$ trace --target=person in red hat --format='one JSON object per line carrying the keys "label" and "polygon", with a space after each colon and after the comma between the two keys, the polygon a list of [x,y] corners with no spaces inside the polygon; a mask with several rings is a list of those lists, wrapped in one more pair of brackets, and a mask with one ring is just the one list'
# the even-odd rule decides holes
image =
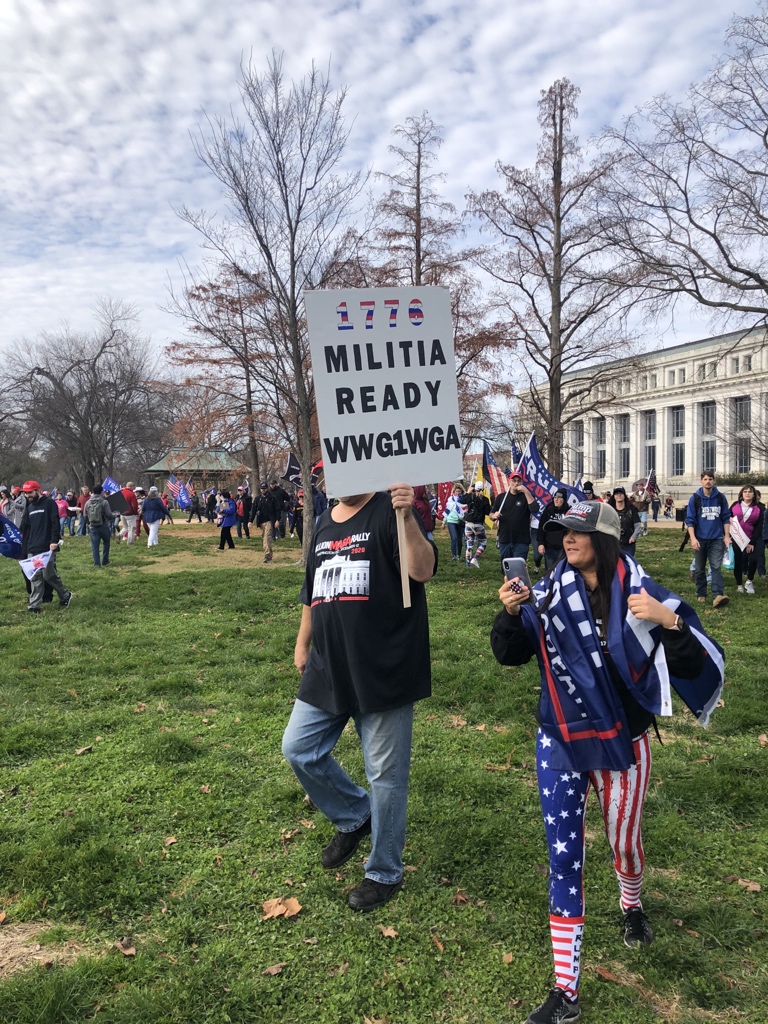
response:
{"label": "person in red hat", "polygon": [[23,559],[50,551],[50,558],[46,565],[36,571],[30,581],[31,586],[28,607],[30,613],[39,614],[46,583],[58,594],[60,607],[68,607],[72,598],[72,592],[66,589],[58,574],[56,566],[56,557],[61,539],[59,514],[55,501],[43,495],[41,486],[37,481],[29,480],[23,484],[22,489],[27,501],[20,528],[23,537],[22,552]]}

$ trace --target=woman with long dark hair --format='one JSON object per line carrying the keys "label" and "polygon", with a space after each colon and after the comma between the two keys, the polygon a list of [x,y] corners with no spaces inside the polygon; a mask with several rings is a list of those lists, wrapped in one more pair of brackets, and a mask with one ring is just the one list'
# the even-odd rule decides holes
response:
{"label": "woman with long dark hair", "polygon": [[[731,507],[731,514],[749,541],[743,549],[734,541],[732,548],[734,561],[733,570],[738,593],[754,594],[754,579],[757,568],[758,556],[758,541],[762,536],[765,507],[759,500],[755,488],[751,485],[744,485],[740,490],[736,500]],[[743,578],[745,571],[747,579],[745,584]]]}
{"label": "woman with long dark hair", "polygon": [[625,488],[621,486],[616,486],[607,502],[618,512],[620,523],[620,535],[619,540],[622,551],[635,557],[636,541],[643,531],[643,526],[639,512],[634,506],[628,502]]}
{"label": "woman with long dark hair", "polygon": [[608,504],[583,501],[549,527],[564,529],[564,558],[531,591],[518,580],[506,582],[498,592],[503,606],[494,623],[490,644],[499,663],[520,666],[536,655],[541,672],[541,695],[538,709],[537,772],[550,862],[549,907],[556,984],[542,1004],[530,1013],[526,1024],[560,1024],[577,1020],[581,1013],[578,998],[581,941],[584,927],[583,867],[585,852],[585,807],[590,787],[596,789],[619,885],[624,943],[632,948],[650,944],[654,936],[640,899],[644,862],[641,832],[642,812],[652,763],[648,731],[658,715],[671,715],[671,685],[705,726],[722,690],[724,661],[721,648],[705,634],[693,609],[650,578],[633,558],[621,552],[619,514]]}

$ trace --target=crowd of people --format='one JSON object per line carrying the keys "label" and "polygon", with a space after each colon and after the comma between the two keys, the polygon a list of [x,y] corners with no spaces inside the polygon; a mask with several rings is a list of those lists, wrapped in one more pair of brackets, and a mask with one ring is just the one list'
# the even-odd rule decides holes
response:
{"label": "crowd of people", "polygon": [[[655,936],[641,899],[645,861],[641,820],[651,769],[651,732],[658,716],[671,715],[673,689],[703,726],[717,705],[724,681],[724,651],[706,632],[693,607],[652,579],[636,558],[638,542],[663,504],[653,493],[616,487],[598,497],[589,481],[582,486],[586,500],[574,500],[563,486],[542,509],[519,473],[512,473],[505,489],[490,502],[483,483],[453,487],[441,517],[450,537],[452,560],[477,569],[488,545],[488,522],[496,525],[500,562],[532,559],[540,579],[508,573],[498,592],[501,606],[489,636],[492,652],[501,664],[515,668],[536,658],[542,677],[537,713],[536,769],[549,861],[549,920],[556,984],[528,1017],[527,1024],[561,1024],[580,1018],[579,988],[585,917],[583,878],[586,803],[591,788],[596,791],[618,883],[623,941],[631,948],[650,945]],[[311,509],[317,523],[300,599],[303,607],[293,658],[302,679],[282,742],[283,754],[310,799],[336,828],[319,857],[323,868],[335,871],[370,837],[371,847],[362,881],[346,897],[352,910],[367,912],[383,906],[401,890],[414,703],[431,695],[431,669],[425,584],[437,571],[437,501],[427,488],[397,483],[387,491],[343,496],[327,508],[324,493],[313,488]],[[47,589],[66,607],[73,597],[59,578],[55,560],[64,532],[90,534],[95,565],[108,565],[114,534],[130,545],[145,529],[150,547],[157,543],[160,523],[170,518],[170,504],[157,490],[125,485],[111,504],[100,485],[58,498],[46,495],[35,480],[15,489],[0,488],[0,511],[22,530],[24,557],[46,555],[47,561],[29,578],[29,611],[38,615]],[[683,528],[693,550],[697,602],[705,602],[710,586],[715,609],[727,604],[721,566],[731,547],[737,592],[751,594],[762,564],[768,521],[759,491],[746,483],[730,504],[707,471],[686,505]],[[249,540],[251,525],[261,532],[265,562],[271,561],[274,541],[295,533],[301,538],[305,506],[301,490],[290,494],[274,479],[252,497],[247,486],[198,497],[192,490],[188,521],[204,516],[220,529],[219,550],[234,547],[233,531]],[[356,784],[332,753],[348,721],[352,719],[361,742],[368,788]],[[409,601],[403,601],[397,518],[402,518],[409,577]]]}

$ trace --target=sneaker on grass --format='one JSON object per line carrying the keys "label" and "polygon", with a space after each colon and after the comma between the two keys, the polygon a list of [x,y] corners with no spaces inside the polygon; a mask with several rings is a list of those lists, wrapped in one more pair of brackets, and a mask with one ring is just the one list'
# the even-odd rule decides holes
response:
{"label": "sneaker on grass", "polygon": [[479,569],[480,568],[480,564],[477,558],[473,557],[470,562],[469,564],[474,567]]}
{"label": "sneaker on grass", "polygon": [[744,585],[744,590],[745,588],[746,593],[753,594],[755,593],[754,583],[750,580],[747,580]]}
{"label": "sneaker on grass", "polygon": [[569,1000],[562,989],[554,988],[550,992],[546,1000],[535,1009],[528,1017],[525,1024],[560,1024],[578,1020],[580,1016],[580,1007],[577,999],[573,1001]]}
{"label": "sneaker on grass", "polygon": [[654,938],[648,917],[640,907],[633,907],[625,913],[623,918],[624,944],[630,948],[650,945]]}

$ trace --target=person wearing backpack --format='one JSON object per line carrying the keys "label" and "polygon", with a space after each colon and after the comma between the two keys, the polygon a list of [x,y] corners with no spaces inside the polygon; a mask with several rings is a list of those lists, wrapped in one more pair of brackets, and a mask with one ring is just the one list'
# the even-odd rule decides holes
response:
{"label": "person wearing backpack", "polygon": [[[113,519],[117,516],[112,511],[109,503],[103,495],[102,485],[96,484],[93,489],[88,499],[85,503],[83,511],[90,535],[94,563],[96,567],[107,566],[109,561]],[[103,543],[103,553],[99,550]]]}
{"label": "person wearing backpack", "polygon": [[714,475],[708,471],[701,473],[701,486],[690,498],[687,507],[685,521],[694,555],[697,600],[702,603],[706,601],[707,589],[706,565],[708,561],[711,572],[711,583],[714,608],[724,607],[730,599],[724,594],[722,566],[725,551],[730,545],[730,528],[731,512],[727,498],[716,489]]}

